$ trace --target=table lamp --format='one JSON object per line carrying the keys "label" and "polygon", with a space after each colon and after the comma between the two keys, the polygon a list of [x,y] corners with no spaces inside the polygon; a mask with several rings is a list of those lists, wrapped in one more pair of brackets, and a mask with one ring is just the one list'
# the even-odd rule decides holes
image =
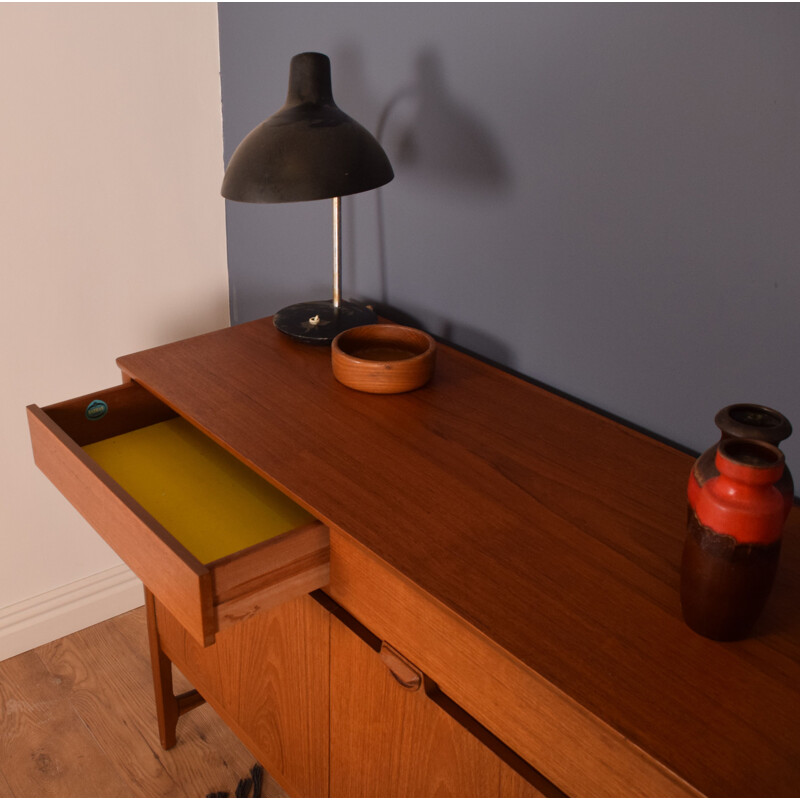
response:
{"label": "table lamp", "polygon": [[342,250],[341,197],[377,188],[389,182],[394,176],[389,160],[379,143],[367,130],[337,107],[332,97],[330,61],[324,54],[309,52],[296,55],[291,59],[287,100],[282,108],[251,131],[235,150],[225,172],[221,193],[226,199],[254,203],[280,203],[333,198],[333,296],[331,300],[298,303],[280,310],[274,317],[274,325],[282,332],[294,338],[311,343],[329,343],[340,331],[377,321],[375,313],[363,304],[342,300],[341,254]]}

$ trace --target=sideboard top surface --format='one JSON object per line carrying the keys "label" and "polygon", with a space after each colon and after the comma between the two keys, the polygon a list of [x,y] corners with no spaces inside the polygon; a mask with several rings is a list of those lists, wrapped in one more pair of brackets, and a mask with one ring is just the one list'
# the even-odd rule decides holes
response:
{"label": "sideboard top surface", "polygon": [[338,384],[331,373],[329,349],[300,344],[280,334],[267,318],[119,358],[119,367],[322,520],[341,529],[494,642],[706,794],[791,796],[800,793],[800,517],[796,507],[788,524],[777,583],[757,636],[740,643],[718,644],[695,635],[682,622],[678,595],[680,554],[685,530],[685,487],[692,459],[669,446],[441,344],[434,377],[426,387],[408,394],[384,396],[359,393]]}

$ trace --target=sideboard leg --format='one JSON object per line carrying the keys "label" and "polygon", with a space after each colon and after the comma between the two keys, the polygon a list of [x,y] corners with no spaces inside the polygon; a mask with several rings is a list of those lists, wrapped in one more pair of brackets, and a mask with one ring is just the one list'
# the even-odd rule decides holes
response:
{"label": "sideboard leg", "polygon": [[145,586],[145,600],[149,643],[159,734],[163,749],[171,749],[176,743],[176,730],[179,716],[197,707],[205,702],[202,696],[195,689],[176,696],[173,689],[172,670],[172,663],[161,648],[158,632],[155,604],[155,597]]}

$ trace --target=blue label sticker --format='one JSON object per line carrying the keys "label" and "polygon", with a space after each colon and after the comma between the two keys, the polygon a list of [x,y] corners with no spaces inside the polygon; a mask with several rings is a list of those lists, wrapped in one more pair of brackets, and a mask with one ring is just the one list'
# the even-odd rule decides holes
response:
{"label": "blue label sticker", "polygon": [[104,401],[97,399],[93,399],[86,408],[85,415],[88,420],[99,420],[107,414],[108,410],[108,405]]}

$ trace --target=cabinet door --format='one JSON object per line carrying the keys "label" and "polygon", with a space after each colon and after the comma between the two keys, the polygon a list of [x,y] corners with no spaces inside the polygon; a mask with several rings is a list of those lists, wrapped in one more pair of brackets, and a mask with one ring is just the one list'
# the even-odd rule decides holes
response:
{"label": "cabinet door", "polygon": [[391,797],[448,796],[543,796],[426,694],[425,687],[414,690],[404,688],[393,675],[378,653],[337,619],[331,619],[331,759],[330,766],[331,796]]}
{"label": "cabinet door", "polygon": [[215,644],[204,648],[189,635],[160,602],[155,603],[158,632],[164,652],[219,714],[281,786],[292,795],[319,797],[328,794],[329,644],[329,614],[309,597],[305,596],[259,614],[217,635]]}

